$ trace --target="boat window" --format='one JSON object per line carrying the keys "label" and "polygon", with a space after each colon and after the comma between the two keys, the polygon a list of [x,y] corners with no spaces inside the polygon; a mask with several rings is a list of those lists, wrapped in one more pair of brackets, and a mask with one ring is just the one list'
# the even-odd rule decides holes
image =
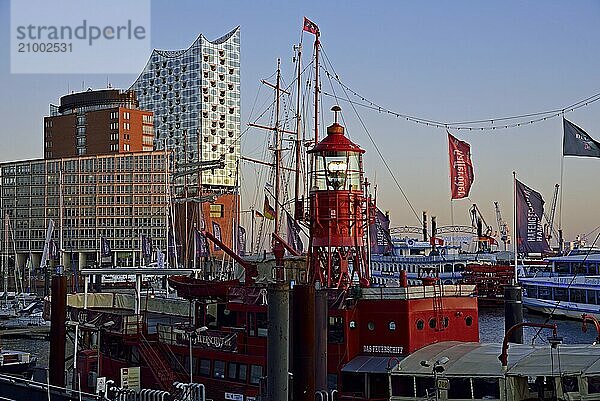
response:
{"label": "boat window", "polygon": [[247,314],[248,328],[248,335],[251,336],[256,336],[255,321],[255,314],[252,312],[251,312]]}
{"label": "boat window", "polygon": [[250,383],[253,384],[259,384],[260,380],[260,379],[263,375],[262,368],[262,366],[258,365],[251,365],[250,376]]}
{"label": "boat window", "polygon": [[202,376],[206,376],[206,377],[210,376],[210,369],[211,361],[207,359],[201,359],[200,362],[199,367],[199,371],[198,373]]}
{"label": "boat window", "polygon": [[586,303],[586,291],[582,289],[579,289],[573,288],[569,290],[570,294],[570,302],[581,303]]}
{"label": "boat window", "polygon": [[436,320],[435,318],[431,318],[429,321],[429,327],[433,329],[435,329],[437,324]]}
{"label": "boat window", "polygon": [[229,362],[227,370],[227,378],[236,381],[246,382],[247,378],[247,365],[234,362]]}
{"label": "boat window", "polygon": [[367,375],[369,376],[369,392],[368,397],[371,398],[385,399],[389,399],[389,380],[387,374],[372,374]]}
{"label": "boat window", "polygon": [[416,322],[416,326],[418,330],[423,330],[424,326],[424,321],[421,319],[420,319]]}
{"label": "boat window", "polygon": [[455,265],[454,270],[456,272],[462,272],[464,269],[464,265],[459,263]]}
{"label": "boat window", "polygon": [[417,376],[416,378],[415,376],[416,396],[417,398],[426,397],[434,387],[434,377],[421,377]]}
{"label": "boat window", "polygon": [[578,377],[576,376],[563,376],[561,379],[562,386],[563,390],[563,392],[579,392]]}
{"label": "boat window", "polygon": [[564,301],[568,302],[568,289],[566,288],[554,288],[554,300],[559,301]]}
{"label": "boat window", "polygon": [[263,312],[257,312],[256,315],[257,329],[257,333],[259,337],[267,337],[268,325],[267,314]]}
{"label": "boat window", "polygon": [[445,264],[443,270],[446,273],[452,273],[453,269],[452,265],[450,264]]}
{"label": "boat window", "polygon": [[471,392],[471,387],[470,378],[457,377],[459,378],[450,378],[449,380],[448,399],[472,399]]}
{"label": "boat window", "polygon": [[214,362],[214,366],[213,377],[216,378],[221,378],[221,379],[225,378],[225,361],[215,360]]}
{"label": "boat window", "polygon": [[328,324],[328,343],[334,343],[339,344],[344,342],[344,321],[343,317],[335,316],[330,316]]}
{"label": "boat window", "polygon": [[500,399],[500,395],[499,378],[472,378],[473,390],[473,398],[478,399]]}
{"label": "boat window", "polygon": [[596,394],[600,393],[600,376],[589,376],[588,378],[587,376],[588,388],[588,394]]}
{"label": "boat window", "polygon": [[392,396],[410,397],[414,397],[414,377],[410,376],[393,375],[391,378],[391,382]]}
{"label": "boat window", "polygon": [[596,305],[598,304],[597,302],[596,291],[594,290],[587,290],[587,303]]}
{"label": "boat window", "polygon": [[544,287],[542,286],[538,288],[538,297],[541,299],[547,300],[551,300],[552,298],[552,288],[550,287]]}
{"label": "boat window", "polygon": [[465,322],[467,326],[471,326],[473,322],[473,318],[472,316],[468,316],[465,318]]}
{"label": "boat window", "polygon": [[557,262],[555,265],[555,271],[556,273],[565,275],[570,273],[569,264],[568,262]]}
{"label": "boat window", "polygon": [[538,298],[537,289],[537,287],[533,285],[525,285],[524,288],[524,295],[525,297],[534,298]]}
{"label": "boat window", "polygon": [[342,378],[341,388],[341,392],[351,394],[355,397],[365,398],[365,373],[350,373],[342,372],[341,378]]}
{"label": "boat window", "polygon": [[598,265],[593,263],[589,263],[587,267],[587,274],[592,275],[597,275],[598,273]]}
{"label": "boat window", "polygon": [[573,263],[572,268],[572,274],[586,274],[586,264],[583,262],[576,262],[578,263]]}

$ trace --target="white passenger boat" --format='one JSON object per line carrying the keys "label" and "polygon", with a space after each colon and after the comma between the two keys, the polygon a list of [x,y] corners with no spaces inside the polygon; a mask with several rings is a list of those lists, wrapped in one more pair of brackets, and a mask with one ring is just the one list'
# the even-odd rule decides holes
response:
{"label": "white passenger boat", "polygon": [[520,279],[523,289],[523,304],[527,309],[541,313],[580,319],[583,313],[590,314],[600,319],[600,277],[599,273],[600,263],[600,254],[594,254],[590,253],[548,258],[551,263],[551,271],[546,275]]}

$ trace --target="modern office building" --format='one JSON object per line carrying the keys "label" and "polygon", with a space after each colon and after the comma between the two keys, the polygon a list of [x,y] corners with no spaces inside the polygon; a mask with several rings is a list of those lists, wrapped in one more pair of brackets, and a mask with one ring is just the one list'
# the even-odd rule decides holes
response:
{"label": "modern office building", "polygon": [[[236,174],[240,151],[240,31],[238,27],[221,38],[211,42],[201,35],[187,49],[174,51],[154,50],[145,68],[130,89],[136,91],[141,109],[153,111],[155,119],[155,149],[162,149],[166,146],[174,152],[176,167],[189,163],[225,158],[225,168],[204,172],[201,179],[203,188],[215,190],[233,191],[237,185]],[[197,177],[191,176],[188,183],[190,188],[198,186]]]}
{"label": "modern office building", "polygon": [[51,105],[50,116],[44,117],[44,155],[46,159],[117,153],[125,153],[147,151],[152,151],[154,138],[153,115],[152,111],[140,110],[135,91],[122,91],[115,89],[93,90],[69,94],[61,97],[59,106]]}
{"label": "modern office building", "polygon": [[[226,167],[207,170],[185,176],[178,176],[174,181],[174,193],[176,197],[214,195],[216,199],[210,204],[204,203],[201,214],[197,204],[188,206],[187,213],[179,202],[177,209],[178,221],[188,220],[188,234],[183,226],[179,226],[178,235],[184,242],[189,236],[189,228],[203,225],[212,231],[213,222],[219,224],[224,242],[232,247],[239,204],[237,169],[240,155],[240,29],[238,27],[219,39],[211,41],[200,35],[187,49],[170,51],[154,49],[146,66],[130,89],[136,92],[140,108],[154,112],[155,149],[168,149],[173,151],[175,172],[180,173],[199,163],[223,159]],[[190,251],[191,245],[183,246]]]}
{"label": "modern office building", "polygon": [[5,224],[0,225],[0,244],[3,255],[14,257],[21,268],[30,257],[33,266],[38,267],[44,247],[47,229],[52,219],[54,227],[52,237],[62,256],[60,263],[69,267],[75,265],[79,267],[94,265],[101,260],[99,255],[101,238],[108,239],[116,265],[125,266],[139,265],[141,248],[140,235],[150,236],[156,249],[166,250],[166,231],[169,206],[167,193],[171,180],[167,160],[169,155],[162,151],[88,156],[56,159],[41,159],[4,163],[0,164],[2,189],[1,206]]}

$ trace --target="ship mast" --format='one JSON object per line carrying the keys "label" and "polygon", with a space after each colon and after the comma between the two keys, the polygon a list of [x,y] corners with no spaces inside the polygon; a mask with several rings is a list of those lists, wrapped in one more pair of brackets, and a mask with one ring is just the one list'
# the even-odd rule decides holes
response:
{"label": "ship mast", "polygon": [[300,103],[301,97],[301,66],[302,44],[300,43],[297,49],[298,54],[297,77],[297,91],[296,108],[297,114],[296,123],[296,139],[295,172],[295,189],[294,218],[297,220],[301,219],[300,208],[298,207],[300,195],[300,179],[301,173],[300,169],[301,161],[301,113],[300,109],[301,105]]}
{"label": "ship mast", "polygon": [[281,177],[280,177],[282,169],[281,162],[281,154],[282,150],[281,143],[282,142],[281,135],[283,133],[296,134],[295,132],[288,131],[280,129],[280,121],[279,117],[280,111],[280,99],[281,93],[289,94],[289,92],[281,88],[280,58],[277,61],[277,72],[276,85],[261,79],[262,84],[269,86],[275,90],[275,104],[276,108],[275,113],[275,123],[273,127],[266,126],[253,123],[247,124],[251,126],[276,132],[275,133],[275,143],[274,147],[275,157],[275,193],[273,194],[275,199],[275,226],[274,233],[278,235],[279,234],[280,212],[280,207]]}
{"label": "ship mast", "polygon": [[315,98],[314,107],[315,105],[314,114],[315,136],[315,146],[319,142],[318,125],[318,111],[319,89],[319,47],[320,43],[319,38],[321,33],[317,30],[315,34],[315,41],[314,45],[315,49],[315,92],[314,96]]}
{"label": "ship mast", "polygon": [[276,96],[275,129],[275,197],[275,228],[274,230],[275,234],[279,234],[279,222],[280,218],[279,207],[280,203],[279,200],[281,180],[280,178],[281,168],[281,133],[279,128],[280,120],[279,122],[280,104],[280,80],[281,76],[280,69],[280,58],[277,61],[277,75],[275,88]]}

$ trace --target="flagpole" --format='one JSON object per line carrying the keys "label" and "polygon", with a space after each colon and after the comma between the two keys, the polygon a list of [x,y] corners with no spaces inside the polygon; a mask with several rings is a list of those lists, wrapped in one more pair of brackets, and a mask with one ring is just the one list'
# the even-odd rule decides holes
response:
{"label": "flagpole", "polygon": [[517,261],[518,255],[518,238],[517,215],[517,198],[516,177],[516,173],[517,172],[513,171],[513,190],[514,196],[513,219],[513,227],[514,227],[513,231],[514,235],[513,234],[514,257],[514,284],[517,285],[518,281],[518,259]]}
{"label": "flagpole", "polygon": [[563,250],[563,246],[562,223],[562,215],[563,197],[564,189],[563,185],[564,167],[564,148],[561,156],[560,187],[559,192],[560,190],[560,197],[559,220],[559,230],[558,228],[559,236],[559,251],[562,255]]}

